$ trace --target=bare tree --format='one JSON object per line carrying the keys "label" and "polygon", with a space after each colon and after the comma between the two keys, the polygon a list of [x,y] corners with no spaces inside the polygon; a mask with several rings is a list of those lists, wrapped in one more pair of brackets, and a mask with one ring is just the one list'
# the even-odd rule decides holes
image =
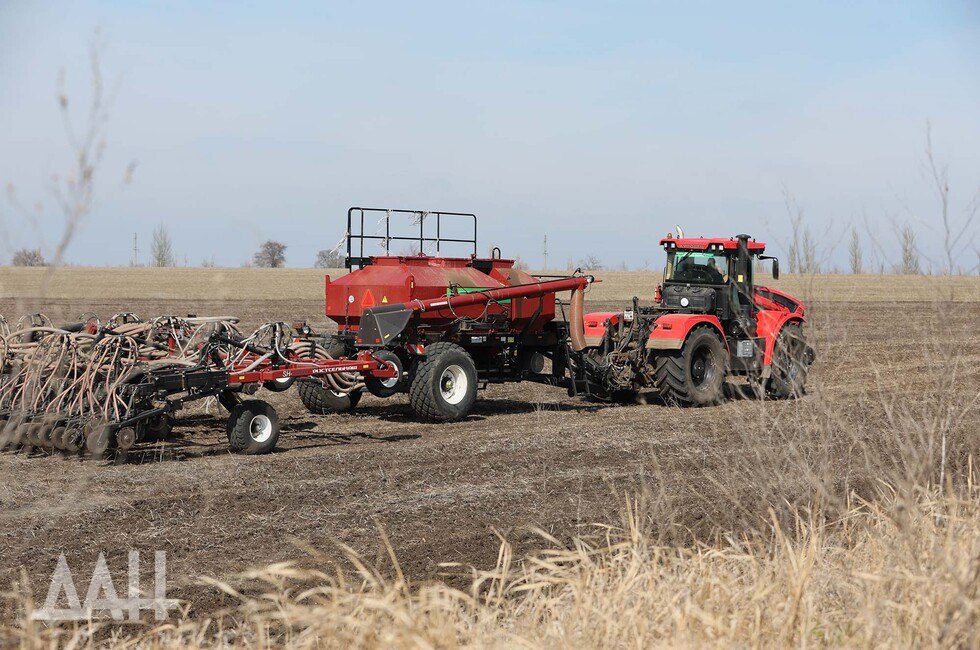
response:
{"label": "bare tree", "polygon": [[[53,174],[47,189],[63,215],[64,225],[54,247],[48,268],[52,270],[62,262],[65,252],[84,220],[91,212],[95,196],[94,190],[96,177],[101,167],[106,147],[106,134],[109,117],[110,102],[106,95],[101,64],[103,44],[98,30],[90,43],[88,60],[91,77],[91,92],[81,129],[77,128],[73,115],[73,107],[66,89],[66,75],[63,69],[59,74],[57,100],[71,153],[72,167],[65,175]],[[36,216],[22,207],[17,198],[12,185],[8,185],[8,196],[12,204],[36,226]],[[129,183],[137,164],[132,161],[126,168],[123,179],[124,185]],[[51,277],[50,272],[42,282],[41,293],[43,294]],[[36,212],[43,212],[43,206],[39,203]]]}
{"label": "bare tree", "polygon": [[174,266],[175,264],[172,242],[167,229],[162,223],[153,232],[150,255],[151,265],[158,267],[167,267]]}
{"label": "bare tree", "polygon": [[801,233],[804,229],[803,220],[803,210],[797,204],[795,200],[788,190],[784,188],[783,192],[784,196],[784,201],[789,217],[791,229],[791,238],[789,244],[787,254],[787,263],[789,272],[795,274],[801,272]]}
{"label": "bare tree", "polygon": [[860,238],[856,227],[852,227],[850,243],[849,244],[849,254],[850,270],[852,274],[861,274],[863,271],[863,257]]}
{"label": "bare tree", "polygon": [[589,255],[580,261],[579,265],[582,269],[594,271],[603,270],[605,267],[601,260],[596,255]]}
{"label": "bare tree", "polygon": [[901,233],[901,237],[902,259],[898,270],[901,274],[910,275],[916,275],[921,274],[921,267],[920,258],[916,242],[916,236],[910,225],[907,222],[903,227]]}
{"label": "bare tree", "polygon": [[[863,216],[863,224],[865,232],[865,241],[870,242],[870,249],[871,265],[874,273],[881,275],[885,274],[889,264],[889,255],[886,250],[879,237],[880,227],[872,224],[866,213]],[[889,214],[889,220],[898,228],[897,222]]]}
{"label": "bare tree", "polygon": [[345,261],[345,256],[336,250],[322,250],[317,253],[315,261],[315,268],[343,268]]}
{"label": "bare tree", "polygon": [[[106,95],[101,66],[101,57],[103,46],[101,36],[97,31],[90,46],[89,63],[91,76],[92,94],[89,102],[87,120],[81,132],[76,129],[69,111],[69,97],[65,89],[65,74],[60,74],[58,99],[65,128],[73,153],[76,168],[64,178],[53,177],[51,191],[63,214],[65,223],[63,232],[54,250],[52,265],[61,264],[66,249],[74,237],[76,230],[91,211],[94,198],[94,181],[103,159],[106,147],[106,132],[109,118],[110,102]],[[123,182],[128,185],[137,164],[132,162],[126,167]]]}
{"label": "bare tree", "polygon": [[279,268],[284,266],[286,245],[276,241],[268,240],[261,245],[259,250],[253,257],[253,262],[255,266],[263,268]]}
{"label": "bare tree", "polygon": [[29,249],[25,248],[19,250],[14,254],[11,262],[12,266],[29,267],[38,267],[47,266],[40,249]]}
{"label": "bare tree", "polygon": [[802,230],[802,237],[800,242],[799,251],[800,257],[798,263],[799,272],[803,274],[817,274],[821,272],[821,262],[819,258],[817,243],[817,239],[807,226],[804,226]]}
{"label": "bare tree", "polygon": [[943,235],[943,251],[945,259],[944,274],[954,274],[962,270],[956,261],[957,256],[968,251],[971,242],[965,240],[965,236],[972,224],[980,207],[980,192],[976,193],[960,217],[956,219],[950,215],[950,190],[948,180],[948,163],[938,164],[934,155],[931,134],[931,124],[927,123],[926,134],[926,157],[929,176],[940,203],[940,218]]}

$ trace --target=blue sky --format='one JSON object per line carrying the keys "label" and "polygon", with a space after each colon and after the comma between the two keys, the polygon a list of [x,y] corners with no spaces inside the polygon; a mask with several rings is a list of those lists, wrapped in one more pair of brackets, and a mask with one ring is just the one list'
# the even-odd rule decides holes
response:
{"label": "blue sky", "polygon": [[[661,265],[656,239],[679,222],[688,233],[730,235],[745,231],[777,243],[787,235],[783,190],[791,192],[815,230],[860,224],[863,237],[870,228],[889,250],[898,247],[893,224],[909,221],[920,233],[924,254],[936,256],[936,201],[922,174],[926,122],[931,122],[937,158],[949,163],[955,214],[980,188],[980,7],[976,1],[787,3],[529,2],[368,3],[36,2],[1,0],[0,10],[0,182],[12,184],[24,204],[43,203],[39,229],[26,227],[8,205],[0,205],[12,248],[52,240],[61,220],[44,188],[48,178],[71,164],[55,99],[59,70],[64,70],[73,107],[88,99],[87,48],[97,27],[104,38],[103,68],[114,92],[107,153],[97,185],[98,203],[66,258],[81,264],[126,264],[135,231],[145,243],[160,222],[168,225],[181,261],[240,265],[268,237],[285,242],[289,266],[311,266],[316,251],[336,244],[349,205],[473,211],[481,216],[481,240],[538,264],[546,232],[552,261],[595,255],[610,263]],[[121,187],[122,172],[132,159],[139,163],[131,184]],[[844,267],[844,243],[831,260]]]}

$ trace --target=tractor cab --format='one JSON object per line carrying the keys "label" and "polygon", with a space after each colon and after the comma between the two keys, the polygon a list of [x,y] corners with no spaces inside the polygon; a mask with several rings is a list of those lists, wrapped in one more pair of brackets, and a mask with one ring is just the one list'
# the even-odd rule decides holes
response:
{"label": "tractor cab", "polygon": [[747,234],[731,238],[676,238],[669,235],[660,242],[667,254],[663,285],[660,292],[660,307],[664,310],[681,313],[714,314],[722,321],[751,319],[755,294],[754,271],[758,259],[773,259],[773,276],[778,278],[778,260],[764,255],[765,244],[751,239]]}

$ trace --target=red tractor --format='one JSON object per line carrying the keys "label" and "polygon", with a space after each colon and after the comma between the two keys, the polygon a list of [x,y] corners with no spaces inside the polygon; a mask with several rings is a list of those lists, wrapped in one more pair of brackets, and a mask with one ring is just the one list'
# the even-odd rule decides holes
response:
{"label": "red tractor", "polygon": [[587,384],[589,391],[609,399],[629,400],[642,390],[655,389],[667,403],[698,406],[719,403],[725,394],[726,379],[737,375],[747,378],[755,393],[781,398],[802,396],[808,371],[815,355],[804,334],[805,311],[803,302],[785,293],[755,284],[754,274],[760,260],[772,260],[772,279],[779,279],[778,259],[764,255],[766,245],[743,234],[731,239],[668,237],[661,239],[667,258],[662,285],[658,287],[655,307],[641,307],[636,297],[631,308],[622,312],[591,313],[585,316],[586,349],[582,351],[579,381]]}
{"label": "red tractor", "polygon": [[[517,268],[495,248],[489,257],[478,257],[475,214],[351,208],[348,212],[346,267],[352,272],[334,281],[326,277],[326,315],[338,324],[338,333],[325,337],[321,345],[333,359],[370,358],[387,368],[385,377],[353,374],[297,381],[301,400],[310,411],[321,414],[354,409],[364,390],[383,398],[405,392],[416,415],[433,422],[465,418],[472,408],[478,389],[492,383],[532,381],[565,387],[570,394],[625,401],[646,390],[657,390],[668,403],[705,406],[722,400],[727,378],[740,374],[774,397],[800,396],[814,352],[804,339],[804,304],[786,294],[754,284],[753,272],[758,259],[773,259],[773,278],[778,278],[778,260],[764,256],[765,245],[742,235],[732,239],[665,238],[667,265],[655,306],[641,308],[639,298],[626,311],[584,314],[583,292],[594,280],[591,276],[535,277]],[[419,229],[409,236],[392,231],[392,217],[409,217]],[[442,247],[463,245],[472,250],[468,256],[445,256]],[[369,256],[364,246],[378,242],[383,254]],[[408,241],[409,251],[392,255],[391,246]],[[571,291],[571,300],[563,304],[556,295]],[[459,234],[459,223],[465,224],[467,234]]]}

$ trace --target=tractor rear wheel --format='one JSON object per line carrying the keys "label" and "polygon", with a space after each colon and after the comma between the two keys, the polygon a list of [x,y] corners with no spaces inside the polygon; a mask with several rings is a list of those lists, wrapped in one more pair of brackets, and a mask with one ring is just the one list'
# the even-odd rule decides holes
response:
{"label": "tractor rear wheel", "polygon": [[433,422],[445,422],[459,420],[467,416],[476,400],[478,376],[473,358],[461,347],[449,342],[438,342],[427,347],[425,356],[416,368],[409,390],[411,406],[418,416],[425,420]]}
{"label": "tractor rear wheel", "polygon": [[269,404],[260,400],[246,400],[237,405],[230,414],[227,425],[227,432],[230,451],[250,455],[267,454],[274,449],[279,437],[280,431],[278,416],[274,408]]}
{"label": "tractor rear wheel", "polygon": [[317,415],[324,415],[341,412],[349,412],[355,409],[361,398],[361,391],[357,390],[349,393],[338,392],[324,386],[317,380],[298,380],[296,384],[301,401],[308,411]]}
{"label": "tractor rear wheel", "polygon": [[797,398],[805,395],[805,385],[808,373],[807,352],[807,344],[802,327],[796,323],[791,323],[783,327],[777,338],[773,354],[770,378],[767,387],[770,396],[777,399]]}
{"label": "tractor rear wheel", "polygon": [[704,406],[717,404],[722,401],[724,396],[724,384],[728,367],[728,353],[719,335],[712,328],[702,327],[693,331],[688,337],[680,351],[673,353],[663,353],[656,356],[654,364],[656,381],[661,397],[669,404],[689,406]]}

